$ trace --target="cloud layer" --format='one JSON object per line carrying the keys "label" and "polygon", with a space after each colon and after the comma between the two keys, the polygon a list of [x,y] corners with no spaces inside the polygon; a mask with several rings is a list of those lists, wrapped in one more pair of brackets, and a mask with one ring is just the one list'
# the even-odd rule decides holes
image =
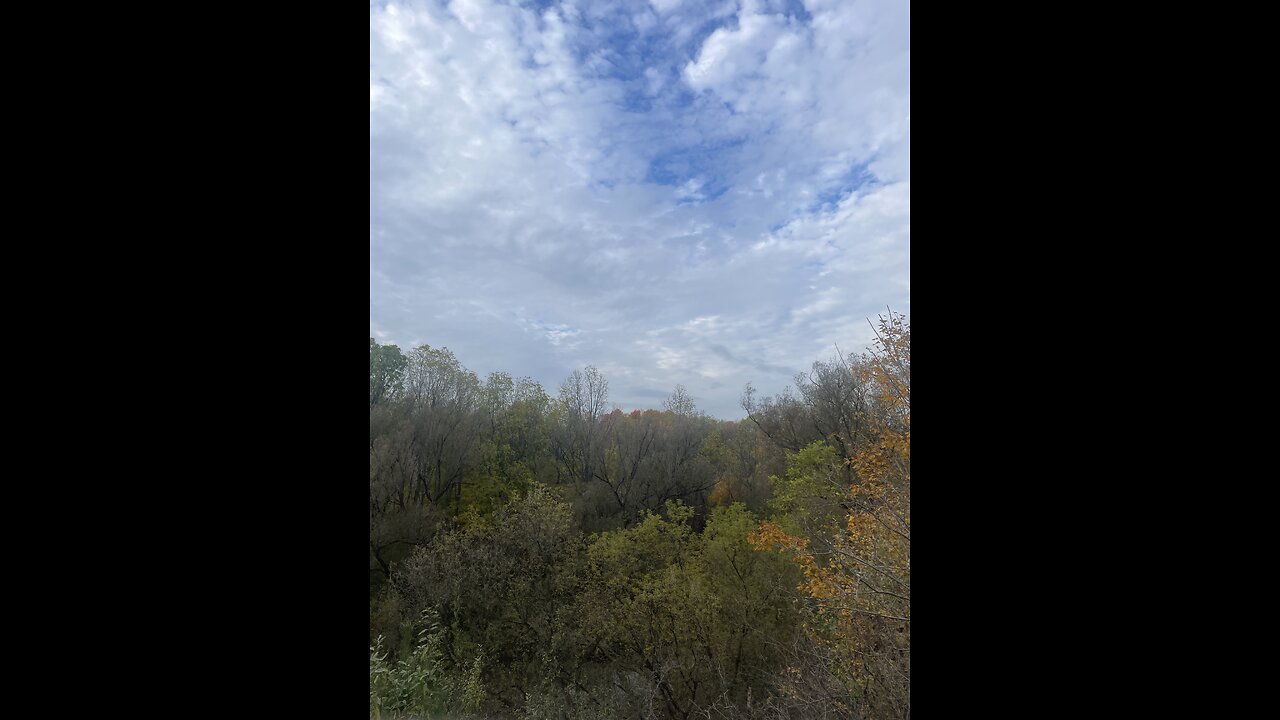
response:
{"label": "cloud layer", "polygon": [[610,379],[611,402],[625,408],[656,407],[677,383],[685,385],[701,409],[728,419],[742,416],[737,399],[748,380],[766,394],[777,392],[799,371],[836,350],[861,351],[871,338],[868,320],[889,307],[909,314],[909,4],[836,0],[761,2],[655,0],[503,3],[487,0],[370,5],[370,333],[382,343],[447,345],[470,369],[532,375],[552,392],[572,369],[593,363]]}

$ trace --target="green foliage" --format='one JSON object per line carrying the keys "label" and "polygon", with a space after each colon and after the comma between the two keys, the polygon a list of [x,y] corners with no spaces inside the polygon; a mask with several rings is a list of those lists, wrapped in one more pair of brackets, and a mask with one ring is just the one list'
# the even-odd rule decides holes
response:
{"label": "green foliage", "polygon": [[457,682],[449,676],[445,665],[443,647],[446,638],[433,613],[423,612],[423,629],[418,634],[419,640],[415,651],[393,663],[388,662],[383,647],[384,638],[380,635],[370,649],[370,716],[396,718],[415,715],[424,716],[450,711]]}
{"label": "green foliage", "polygon": [[398,347],[394,345],[379,346],[374,338],[370,338],[370,406],[375,405],[384,400],[392,398],[401,390],[404,370],[407,365],[407,360],[401,353]]}
{"label": "green foliage", "polygon": [[472,711],[480,708],[486,697],[486,691],[483,681],[484,659],[483,651],[479,650],[464,681],[462,705],[465,710]]}
{"label": "green foliage", "polygon": [[794,453],[787,453],[787,464],[784,476],[770,476],[773,494],[768,506],[773,519],[788,532],[809,535],[820,530],[825,531],[839,518],[843,516],[842,502],[846,494],[849,475],[836,450],[822,441],[816,441]]}
{"label": "green foliage", "polygon": [[693,514],[693,509],[677,501],[667,503],[667,519],[654,512],[645,512],[639,524],[627,529],[598,535],[590,548],[590,559],[597,573],[607,575],[610,582],[620,583],[669,566],[678,561],[693,535],[689,522]]}
{"label": "green foliage", "polygon": [[622,687],[632,682],[631,703],[655,702],[675,717],[715,701],[744,701],[747,691],[764,692],[769,669],[779,662],[770,646],[794,633],[796,614],[790,597],[800,573],[780,556],[752,549],[745,539],[758,520],[741,503],[713,509],[702,534],[692,531],[693,508],[677,503],[668,503],[666,517],[650,513],[635,527],[596,536],[590,548],[589,582],[578,604],[585,632],[601,641],[613,683]]}
{"label": "green foliage", "polygon": [[471,698],[478,703],[522,700],[512,687],[531,687],[542,679],[546,667],[555,667],[566,654],[573,626],[567,602],[576,594],[585,547],[569,507],[547,488],[534,483],[527,494],[515,497],[486,516],[471,509],[457,528],[443,534],[404,563],[394,582],[409,607],[441,607],[449,627],[451,657],[462,658],[482,647],[489,657],[503,658],[503,664],[479,664],[471,668]]}
{"label": "green foliage", "polygon": [[[700,413],[680,386],[659,410],[607,412],[608,383],[594,367],[570,375],[554,400],[535,381],[496,371],[482,382],[446,349],[422,346],[405,355],[371,340],[370,463],[370,714],[377,717],[471,716],[569,720],[641,718],[782,718],[824,707],[815,717],[889,716],[909,694],[909,627],[892,619],[909,614],[909,350],[898,327],[888,325],[872,358],[817,365],[798,380],[799,395],[756,401],[750,388],[743,398],[751,422],[719,422]],[[873,607],[853,590],[865,572],[845,573],[835,552],[878,562],[896,605],[873,625],[850,613]],[[874,703],[864,680],[873,677],[895,689]]]}

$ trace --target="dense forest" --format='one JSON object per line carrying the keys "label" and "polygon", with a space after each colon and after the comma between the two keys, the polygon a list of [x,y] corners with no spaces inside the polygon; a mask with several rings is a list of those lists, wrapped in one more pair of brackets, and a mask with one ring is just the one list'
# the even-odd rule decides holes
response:
{"label": "dense forest", "polygon": [[572,373],[552,395],[537,382],[498,371],[481,380],[446,349],[421,346],[408,352],[370,340],[369,626],[370,634],[370,717],[617,718],[907,718],[910,714],[910,328],[904,316],[892,313],[878,319],[875,343],[864,352],[815,363],[779,396],[761,397],[748,385],[741,398],[745,417],[736,423],[707,417],[678,386],[659,409],[627,412],[610,407],[607,379],[592,366]]}

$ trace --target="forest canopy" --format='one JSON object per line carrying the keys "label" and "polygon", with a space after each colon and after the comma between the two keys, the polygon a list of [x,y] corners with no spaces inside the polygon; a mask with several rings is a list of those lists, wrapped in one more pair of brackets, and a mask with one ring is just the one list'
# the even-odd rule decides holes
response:
{"label": "forest canopy", "polygon": [[677,386],[660,408],[627,412],[610,406],[608,380],[594,366],[576,370],[551,392],[530,378],[495,372],[481,380],[447,349],[421,346],[408,351],[370,339],[369,551],[370,717],[635,718],[907,718],[910,712],[910,327],[903,315],[891,312],[877,319],[874,344],[863,353],[816,362],[779,396],[762,397],[748,384],[739,421],[719,420],[698,410],[685,388]]}

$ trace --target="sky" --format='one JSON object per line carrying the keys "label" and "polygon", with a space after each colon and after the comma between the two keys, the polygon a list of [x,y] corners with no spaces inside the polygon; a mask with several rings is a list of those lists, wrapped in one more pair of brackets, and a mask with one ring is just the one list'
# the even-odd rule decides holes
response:
{"label": "sky", "polygon": [[481,377],[498,370],[539,380],[552,396],[571,371],[593,364],[608,378],[610,404],[627,410],[659,407],[682,384],[702,412],[725,419],[741,419],[740,396],[749,381],[761,396],[779,393],[815,361],[868,348],[872,324],[887,308],[910,315],[910,73],[909,2],[852,0],[457,0],[370,4],[370,335],[383,345],[446,347]]}

